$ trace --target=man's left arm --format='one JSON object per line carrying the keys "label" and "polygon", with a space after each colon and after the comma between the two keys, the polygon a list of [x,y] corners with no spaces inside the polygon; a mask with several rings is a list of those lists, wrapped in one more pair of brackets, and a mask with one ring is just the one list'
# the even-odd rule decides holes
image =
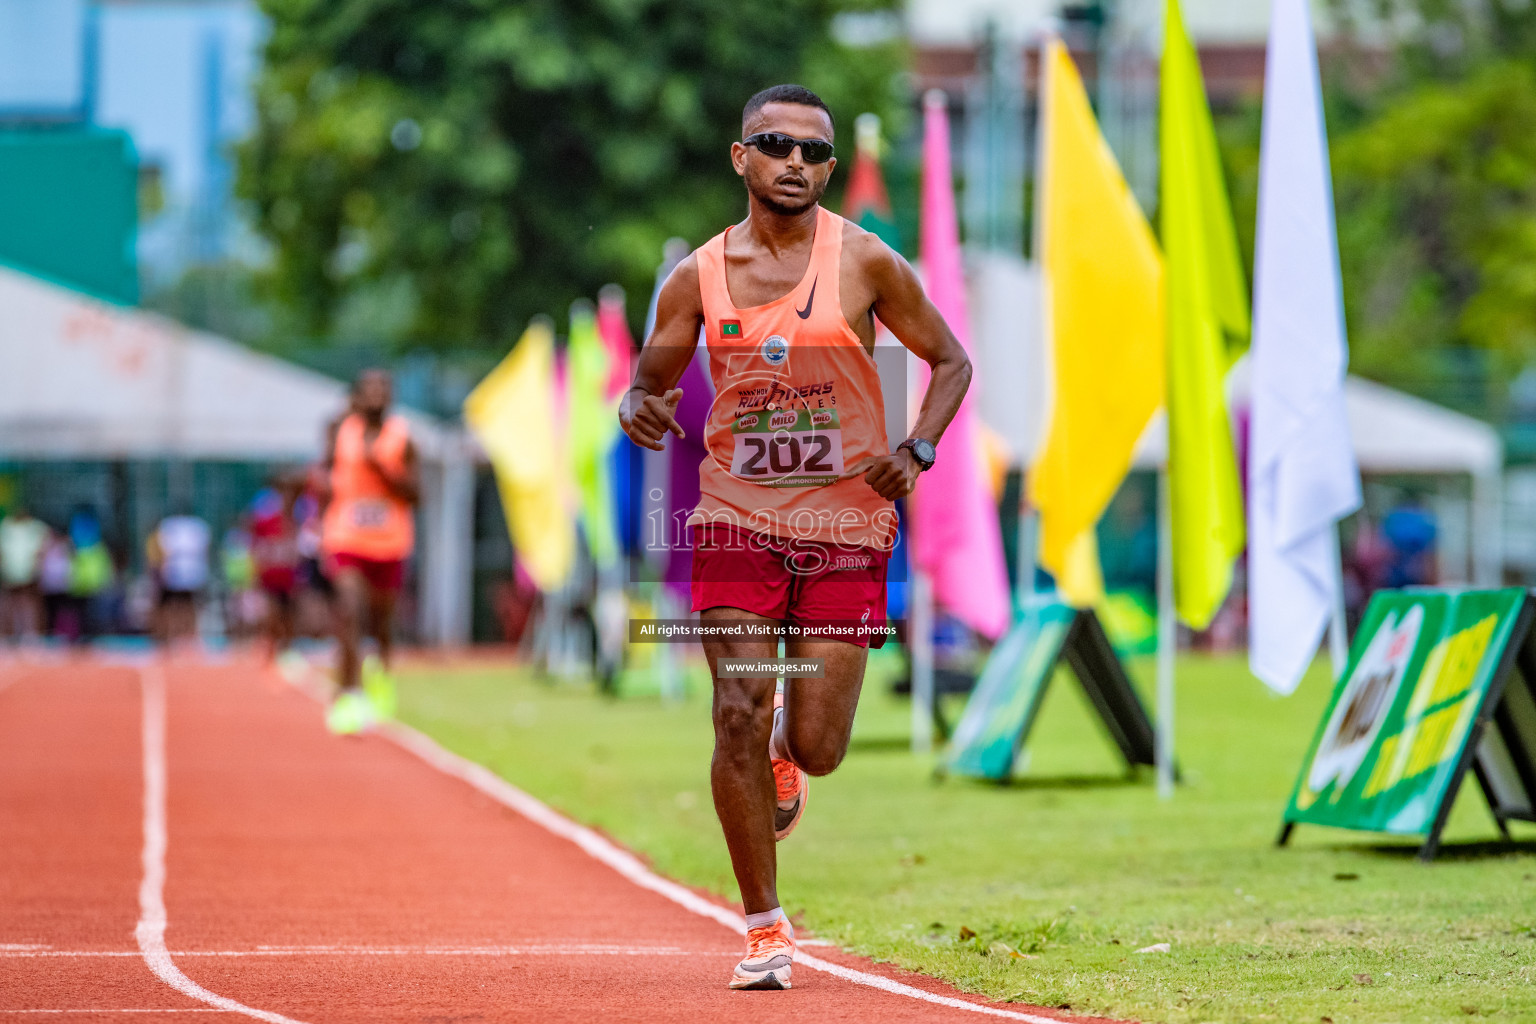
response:
{"label": "man's left arm", "polygon": [[414,441],[407,439],[402,458],[403,467],[400,473],[392,473],[375,457],[372,444],[367,447],[368,461],[395,496],[413,505],[419,500],[420,488],[418,457]]}
{"label": "man's left arm", "polygon": [[[873,314],[903,345],[929,364],[931,377],[909,437],[926,439],[936,446],[958,410],[972,377],[972,367],[966,352],[926,294],[911,265],[872,234],[859,238],[860,267],[874,288]],[[909,494],[922,468],[909,450],[903,449],[889,456],[862,460],[843,476],[861,475],[882,497],[892,500]]]}

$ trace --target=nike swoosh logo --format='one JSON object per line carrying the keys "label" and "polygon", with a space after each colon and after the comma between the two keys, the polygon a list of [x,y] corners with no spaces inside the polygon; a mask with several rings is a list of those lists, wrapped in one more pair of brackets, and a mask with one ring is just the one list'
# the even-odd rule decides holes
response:
{"label": "nike swoosh logo", "polygon": [[809,317],[814,299],[814,295],[819,275],[817,279],[813,279],[813,284],[809,294],[805,308],[796,310],[797,315],[802,319],[806,319]]}

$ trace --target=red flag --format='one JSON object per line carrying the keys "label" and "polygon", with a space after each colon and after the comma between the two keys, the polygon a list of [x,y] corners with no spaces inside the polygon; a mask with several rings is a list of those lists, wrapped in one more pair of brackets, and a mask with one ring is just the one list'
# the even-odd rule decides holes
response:
{"label": "red flag", "polygon": [[597,317],[597,328],[609,355],[609,371],[605,391],[606,397],[612,400],[621,397],[630,386],[633,358],[635,347],[625,312],[625,295],[619,285],[609,285],[600,290]]}

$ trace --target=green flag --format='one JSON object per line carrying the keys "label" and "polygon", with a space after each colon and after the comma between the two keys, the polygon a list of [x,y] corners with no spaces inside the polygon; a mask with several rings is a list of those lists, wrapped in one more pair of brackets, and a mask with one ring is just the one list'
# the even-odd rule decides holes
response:
{"label": "green flag", "polygon": [[856,119],[856,148],[853,164],[844,198],[843,216],[878,237],[893,249],[899,250],[899,235],[880,167],[880,119],[876,114],[864,113]]}
{"label": "green flag", "polygon": [[584,532],[592,559],[600,568],[614,563],[618,550],[614,519],[608,454],[618,429],[616,403],[605,398],[609,356],[597,328],[593,307],[583,300],[572,305],[567,360],[567,390],[568,440],[573,476],[579,496]]}
{"label": "green flag", "polygon": [[1160,223],[1165,264],[1168,368],[1167,389],[1175,602],[1178,617],[1196,629],[1207,627],[1230,589],[1233,562],[1244,548],[1245,532],[1241,487],[1224,396],[1224,379],[1233,359],[1228,344],[1246,339],[1249,332],[1248,300],[1210,112],[1195,51],[1182,22],[1178,0],[1167,0],[1161,86],[1161,170]]}

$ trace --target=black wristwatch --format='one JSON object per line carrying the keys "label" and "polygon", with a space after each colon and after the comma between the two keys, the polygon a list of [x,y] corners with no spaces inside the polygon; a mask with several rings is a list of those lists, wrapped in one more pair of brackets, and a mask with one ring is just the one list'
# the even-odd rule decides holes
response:
{"label": "black wristwatch", "polygon": [[919,465],[922,472],[932,468],[936,458],[936,448],[932,442],[922,438],[908,438],[899,445],[897,450],[908,449]]}

